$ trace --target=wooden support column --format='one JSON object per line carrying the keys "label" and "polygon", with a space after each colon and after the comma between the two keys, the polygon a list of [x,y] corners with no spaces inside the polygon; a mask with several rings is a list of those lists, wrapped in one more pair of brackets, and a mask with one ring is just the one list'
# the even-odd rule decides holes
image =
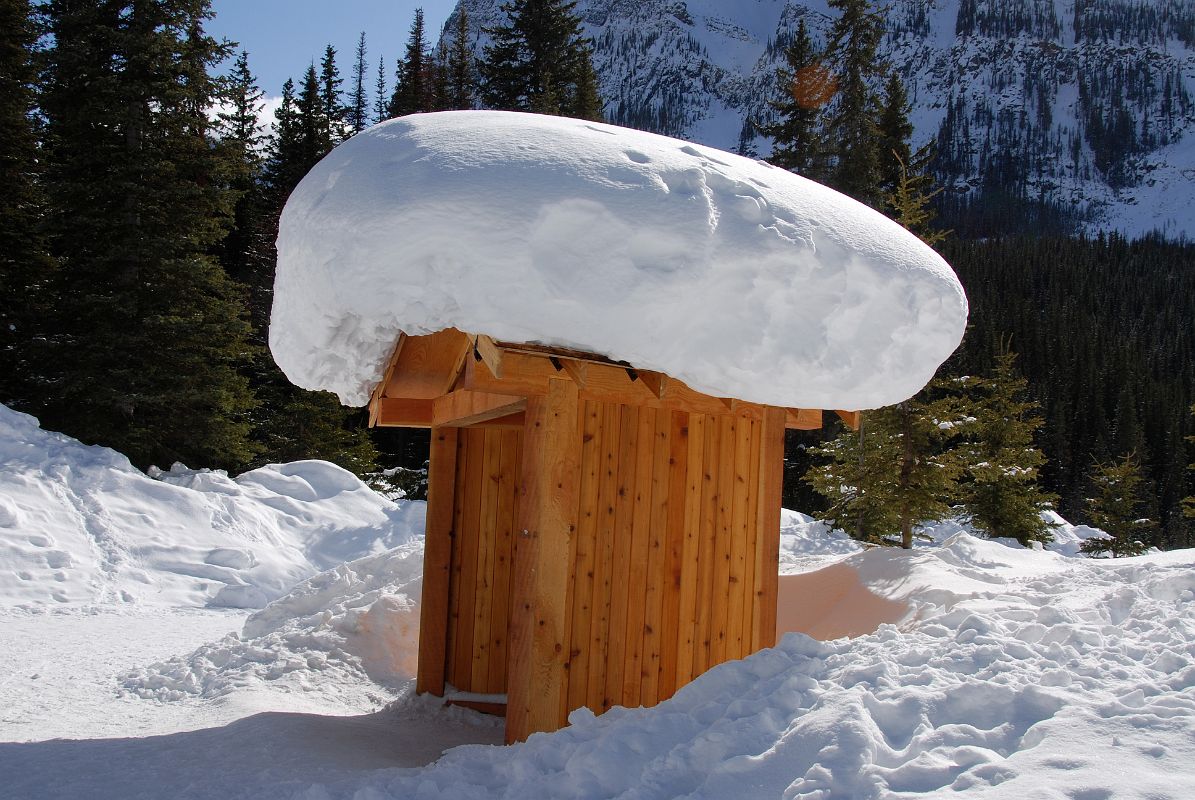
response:
{"label": "wooden support column", "polygon": [[525,420],[519,512],[512,577],[512,597],[509,632],[506,742],[525,740],[533,732],[556,730],[564,724],[563,710],[568,689],[570,575],[577,524],[581,450],[578,412],[578,386],[569,378],[549,380],[547,395],[528,397]]}
{"label": "wooden support column", "polygon": [[779,540],[780,516],[783,474],[786,412],[780,408],[766,407],[762,428],[758,494],[758,512],[756,516],[755,588],[751,638],[751,652],[775,645],[777,619]]}
{"label": "wooden support column", "polygon": [[455,489],[457,442],[458,431],[454,428],[434,428],[431,433],[425,536],[425,547],[416,692],[444,695],[449,604],[449,580],[451,560],[454,493]]}

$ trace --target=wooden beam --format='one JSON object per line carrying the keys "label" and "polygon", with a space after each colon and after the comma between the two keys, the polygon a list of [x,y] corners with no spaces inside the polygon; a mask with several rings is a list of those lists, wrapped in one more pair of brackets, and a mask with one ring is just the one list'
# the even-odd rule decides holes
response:
{"label": "wooden beam", "polygon": [[495,378],[502,378],[502,352],[490,336],[478,335],[474,340],[474,353],[487,367]]}
{"label": "wooden beam", "polygon": [[849,427],[853,430],[858,430],[861,423],[861,411],[851,411],[835,410],[835,414]]}
{"label": "wooden beam", "polygon": [[433,401],[433,426],[464,427],[508,416],[520,412],[526,407],[527,401],[525,397],[485,393],[462,389],[450,393]]}
{"label": "wooden beam", "polygon": [[578,433],[579,400],[577,387],[571,380],[551,379],[545,395],[528,398],[524,436],[522,480],[519,503],[518,540],[511,579],[512,602],[508,639],[509,655],[506,742],[521,741],[534,732],[557,730],[563,723],[564,696],[567,692],[569,581],[577,523],[581,443]]}
{"label": "wooden beam", "polygon": [[400,355],[406,337],[405,333],[400,332],[382,378],[372,391],[369,406],[369,416],[368,427],[376,427],[380,410],[380,400],[386,387],[392,376]]}
{"label": "wooden beam", "polygon": [[431,399],[441,396],[451,390],[472,347],[471,337],[454,328],[450,328],[431,334],[406,337],[389,378],[383,385],[382,397],[417,399]]}
{"label": "wooden beam", "polygon": [[668,384],[668,376],[662,373],[651,371],[639,371],[638,377],[657,399],[663,399],[666,393]]}
{"label": "wooden beam", "polygon": [[416,692],[444,695],[449,603],[449,577],[451,561],[453,510],[456,471],[457,429],[439,428],[432,431],[430,450],[422,596],[420,603],[419,647]]}
{"label": "wooden beam", "polygon": [[787,429],[804,430],[816,430],[822,428],[822,411],[818,409],[786,408],[786,425]]}
{"label": "wooden beam", "polygon": [[380,397],[378,401],[378,410],[376,422],[378,426],[408,427],[417,428],[431,428],[433,423],[433,400]]}
{"label": "wooden beam", "polygon": [[561,368],[578,386],[583,388],[586,384],[587,366],[584,362],[577,361],[572,359],[560,359]]}

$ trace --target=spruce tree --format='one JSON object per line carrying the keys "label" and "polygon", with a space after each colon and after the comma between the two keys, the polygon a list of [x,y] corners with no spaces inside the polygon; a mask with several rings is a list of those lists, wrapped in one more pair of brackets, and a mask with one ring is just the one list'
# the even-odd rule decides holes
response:
{"label": "spruce tree", "polygon": [[385,64],[384,58],[379,58],[378,67],[375,82],[375,93],[373,107],[372,106],[374,124],[382,122],[389,118],[388,110],[389,102],[387,98],[386,89]]}
{"label": "spruce tree", "polygon": [[1091,525],[1100,529],[1110,535],[1111,539],[1090,539],[1084,542],[1081,548],[1083,552],[1094,554],[1106,552],[1112,557],[1140,555],[1146,548],[1145,542],[1152,532],[1154,521],[1141,515],[1143,501],[1141,489],[1142,475],[1135,454],[1128,453],[1118,461],[1096,463],[1092,477],[1095,494],[1088,498],[1088,517]]}
{"label": "spruce tree", "polygon": [[43,202],[36,174],[39,162],[33,119],[35,70],[32,62],[37,33],[28,0],[0,0],[0,299],[0,399],[1,403],[34,410],[38,403],[36,397],[46,390],[40,362],[45,361],[41,343],[51,334],[46,323],[50,307],[47,286],[54,270],[41,229]]}
{"label": "spruce tree", "polygon": [[[1195,495],[1185,497],[1182,501],[1182,512],[1185,517],[1191,518],[1195,518]],[[1195,444],[1195,435],[1186,438],[1190,444]],[[1195,462],[1189,466],[1189,470],[1195,470]],[[1192,414],[1195,414],[1195,404],[1190,409]]]}
{"label": "spruce tree", "polygon": [[896,192],[903,178],[907,176],[913,160],[910,144],[913,128],[908,116],[909,104],[904,84],[896,72],[892,71],[888,75],[876,122],[879,190],[887,196]]}
{"label": "spruce tree", "polygon": [[966,383],[965,394],[976,398],[965,409],[964,441],[957,450],[965,470],[962,494],[965,513],[976,528],[991,537],[1014,538],[1027,547],[1033,542],[1047,543],[1053,540],[1052,525],[1042,518],[1042,512],[1050,509],[1056,498],[1038,487],[1038,471],[1046,459],[1033,441],[1043,421],[1037,414],[1037,404],[1027,398],[1027,381],[1016,372],[1016,355],[1005,348],[996,357],[996,367],[989,378],[954,381],[955,386]]}
{"label": "spruce tree", "polygon": [[180,461],[233,469],[252,459],[248,417],[254,401],[241,374],[248,348],[243,296],[213,257],[232,213],[233,193],[226,188],[225,164],[212,141],[207,112],[220,97],[208,70],[228,51],[202,31],[210,12],[206,0],[90,3],[51,0],[42,7],[53,43],[46,54],[40,107],[45,116],[49,241],[61,267],[55,288],[64,326],[51,354],[58,382],[41,412],[47,425],[89,442],[116,447],[141,467]]}
{"label": "spruce tree", "polygon": [[484,56],[479,66],[483,84],[483,100],[492,108],[594,119],[600,118],[601,103],[588,40],[582,34],[580,21],[575,12],[576,3],[563,0],[511,0],[500,7],[507,17],[507,23],[487,30],[494,41],[484,49]]}
{"label": "spruce tree", "polygon": [[368,112],[368,99],[366,85],[366,36],[363,30],[359,37],[353,71],[353,79],[347,111],[347,123],[352,134],[359,133],[369,125]]}
{"label": "spruce tree", "polygon": [[834,22],[829,36],[828,57],[835,67],[838,93],[826,121],[826,140],[832,143],[834,160],[828,179],[833,187],[856,199],[874,206],[880,202],[880,160],[876,123],[879,101],[873,85],[883,70],[877,54],[884,28],[882,17],[867,0],[828,0],[828,6],[842,13]]}
{"label": "spruce tree", "polygon": [[395,87],[388,108],[389,117],[395,117],[434,110],[434,82],[430,63],[429,50],[425,35],[424,16],[422,8],[416,8],[404,55],[397,62]]}
{"label": "spruce tree", "polygon": [[350,109],[344,105],[341,88],[342,81],[336,62],[336,51],[332,45],[327,45],[321,63],[319,85],[321,132],[321,145],[327,146],[329,150],[346,139],[351,134],[347,122]]}
{"label": "spruce tree", "polygon": [[912,548],[914,526],[948,516],[960,469],[958,459],[946,445],[954,427],[942,423],[957,416],[952,400],[925,400],[920,397],[862,414],[860,431],[847,431],[814,452],[827,460],[822,466],[812,468],[805,479],[831,503],[824,518],[861,540],[876,543],[899,542],[903,548]]}
{"label": "spruce tree", "polygon": [[819,130],[824,106],[832,99],[836,86],[833,76],[823,65],[802,18],[792,40],[784,49],[785,66],[776,70],[776,79],[780,92],[779,98],[769,102],[777,117],[775,124],[760,127],[760,132],[772,138],[774,143],[770,163],[816,180],[823,178],[825,149]]}
{"label": "spruce tree", "polygon": [[445,68],[446,82],[445,107],[451,110],[465,110],[474,108],[476,104],[476,88],[477,82],[475,61],[469,43],[468,18],[464,6],[460,6],[457,10],[453,41],[448,50]]}
{"label": "spruce tree", "polygon": [[216,130],[219,141],[218,149],[228,162],[227,188],[233,193],[234,205],[231,224],[220,247],[220,260],[226,271],[235,279],[244,284],[251,271],[250,263],[261,254],[263,248],[262,235],[263,198],[262,189],[264,158],[262,151],[264,140],[258,115],[264,96],[249,68],[247,52],[243,51],[238,56],[230,73],[224,81],[226,100],[225,108],[218,112]]}

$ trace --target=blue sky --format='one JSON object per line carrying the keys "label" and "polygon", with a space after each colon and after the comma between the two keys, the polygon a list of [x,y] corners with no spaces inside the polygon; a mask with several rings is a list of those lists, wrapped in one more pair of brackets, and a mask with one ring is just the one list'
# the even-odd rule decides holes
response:
{"label": "blue sky", "polygon": [[327,44],[332,44],[337,50],[337,63],[346,82],[355,60],[357,42],[361,30],[366,32],[370,85],[372,89],[379,56],[385,57],[388,85],[393,83],[394,61],[404,48],[416,7],[423,7],[429,40],[434,40],[455,4],[454,0],[250,0],[213,0],[212,8],[216,15],[207,27],[209,34],[238,42],[249,54],[249,64],[267,96],[279,96],[284,81],[289,77],[298,81],[310,63],[319,61]]}

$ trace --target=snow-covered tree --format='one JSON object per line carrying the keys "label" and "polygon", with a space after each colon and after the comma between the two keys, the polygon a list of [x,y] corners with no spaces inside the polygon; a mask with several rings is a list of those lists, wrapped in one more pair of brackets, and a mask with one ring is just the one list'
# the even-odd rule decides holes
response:
{"label": "snow-covered tree", "polygon": [[971,401],[966,404],[963,440],[956,451],[966,474],[960,487],[965,513],[976,528],[989,536],[1014,538],[1026,546],[1035,541],[1044,543],[1052,540],[1051,525],[1042,519],[1042,512],[1050,508],[1056,499],[1038,486],[1038,471],[1046,459],[1033,441],[1042,424],[1035,403],[1027,398],[1027,381],[1016,372],[1016,355],[1006,349],[997,356],[994,372],[987,378],[958,379],[955,383]]}
{"label": "snow-covered tree", "polygon": [[859,540],[881,543],[899,542],[902,547],[912,548],[914,526],[948,516],[960,469],[958,460],[946,445],[956,428],[948,422],[958,416],[952,399],[923,400],[919,397],[891,406],[863,413],[859,431],[847,431],[814,452],[828,460],[821,466],[812,468],[806,478],[831,504],[824,517]]}
{"label": "snow-covered tree", "polygon": [[1117,461],[1096,464],[1092,478],[1095,494],[1087,500],[1090,524],[1110,534],[1108,539],[1088,539],[1082,546],[1083,552],[1094,553],[1106,552],[1113,557],[1139,555],[1146,550],[1145,540],[1149,538],[1155,524],[1153,520],[1141,516],[1143,501],[1141,489],[1143,476],[1135,455],[1130,452]]}

